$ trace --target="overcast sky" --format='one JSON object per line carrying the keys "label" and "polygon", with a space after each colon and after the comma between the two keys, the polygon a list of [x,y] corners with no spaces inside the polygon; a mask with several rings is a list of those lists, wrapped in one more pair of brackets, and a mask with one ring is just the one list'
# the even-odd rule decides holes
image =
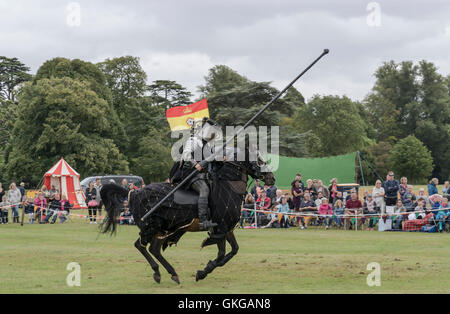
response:
{"label": "overcast sky", "polygon": [[282,88],[327,47],[331,52],[295,85],[308,99],[315,94],[346,95],[356,100],[362,100],[372,87],[374,80],[373,73],[383,61],[426,60],[434,62],[438,66],[440,74],[450,74],[450,0],[381,0],[368,7],[371,1],[359,0],[346,1],[260,0],[212,0],[116,1],[109,0],[73,1],[78,4],[80,15],[77,19],[77,6],[70,1],[0,0],[0,56],[17,57],[35,72],[43,62],[54,57],[78,58],[93,62],[124,55],[138,56],[150,81],[161,79],[175,80],[196,94],[198,84],[202,84],[209,68],[218,64],[225,64],[254,81],[271,81],[275,87]]}

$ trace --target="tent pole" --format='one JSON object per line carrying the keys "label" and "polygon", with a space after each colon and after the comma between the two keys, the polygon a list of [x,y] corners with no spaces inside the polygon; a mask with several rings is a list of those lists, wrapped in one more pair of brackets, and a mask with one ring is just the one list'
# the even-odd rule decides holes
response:
{"label": "tent pole", "polygon": [[364,177],[361,161],[360,156],[360,152],[358,149],[357,153],[359,166],[360,168],[361,175],[363,186],[366,186],[365,182]]}

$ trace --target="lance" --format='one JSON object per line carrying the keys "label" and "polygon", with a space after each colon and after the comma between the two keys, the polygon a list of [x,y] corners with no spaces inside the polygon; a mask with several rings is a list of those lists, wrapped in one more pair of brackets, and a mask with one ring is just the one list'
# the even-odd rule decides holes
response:
{"label": "lance", "polygon": [[[282,90],[276,95],[263,107],[243,126],[236,131],[233,136],[227,140],[223,146],[224,150],[228,144],[232,141],[247,127],[256,119],[271,105],[277,100],[301,77],[312,67],[325,55],[329,53],[329,49],[324,49],[320,56],[319,56],[306,68],[296,77]],[[192,172],[187,176],[172,190],[163,198],[148,211],[141,219],[142,222],[157,209],[171,196],[179,189],[188,182],[195,176],[198,171],[195,167]],[[212,161],[215,157],[213,153],[212,155],[205,159],[205,161]]]}

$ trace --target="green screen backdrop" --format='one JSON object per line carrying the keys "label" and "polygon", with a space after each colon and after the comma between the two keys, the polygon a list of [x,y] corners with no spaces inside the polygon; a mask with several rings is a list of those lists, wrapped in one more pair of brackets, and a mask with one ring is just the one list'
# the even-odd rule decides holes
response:
{"label": "green screen backdrop", "polygon": [[[291,189],[291,183],[294,179],[297,172],[302,174],[302,180],[306,186],[306,179],[318,179],[322,180],[324,185],[328,186],[332,178],[337,178],[339,183],[353,183],[355,179],[356,152],[348,154],[330,157],[318,158],[299,158],[279,156],[279,161],[278,168],[274,173],[276,180],[276,187],[283,189]],[[274,155],[268,154],[268,158],[272,159]]]}

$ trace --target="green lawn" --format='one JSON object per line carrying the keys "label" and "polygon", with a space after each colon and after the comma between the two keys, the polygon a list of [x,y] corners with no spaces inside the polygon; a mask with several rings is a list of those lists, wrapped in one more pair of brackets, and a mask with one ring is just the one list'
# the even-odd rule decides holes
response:
{"label": "green lawn", "polygon": [[[203,281],[195,282],[195,272],[216,255],[216,246],[211,246],[200,250],[199,246],[206,234],[191,233],[182,238],[177,247],[169,248],[164,254],[178,272],[182,285],[176,285],[161,267],[162,281],[160,285],[153,281],[151,268],[132,244],[139,234],[136,226],[121,226],[116,237],[100,235],[95,225],[86,224],[84,220],[77,218],[71,223],[48,225],[0,225],[0,293],[425,293],[450,293],[450,234],[403,233],[312,229],[302,230],[295,228],[287,229],[235,230],[240,247],[239,254],[223,267],[218,268]],[[78,262],[81,266],[81,287],[67,287],[66,282],[68,262]],[[366,278],[370,272],[365,268],[369,262],[378,262],[381,266],[381,287],[369,287],[366,283]]]}

